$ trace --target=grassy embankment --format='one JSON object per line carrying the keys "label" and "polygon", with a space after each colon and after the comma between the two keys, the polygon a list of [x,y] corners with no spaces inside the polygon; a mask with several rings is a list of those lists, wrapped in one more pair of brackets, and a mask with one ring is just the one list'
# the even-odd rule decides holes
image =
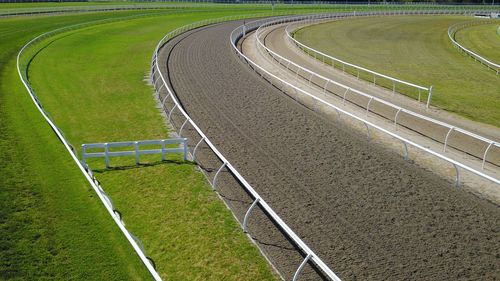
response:
{"label": "grassy embankment", "polygon": [[456,32],[455,36],[455,40],[460,44],[466,48],[497,64],[500,64],[500,34],[497,33],[497,29],[499,28],[500,20],[496,23],[486,24],[473,26],[462,29]]}
{"label": "grassy embankment", "polygon": [[[471,19],[466,17],[434,16],[400,16],[398,17],[386,17],[362,18],[339,21],[316,25],[300,29],[295,34],[296,38],[307,45],[336,57],[391,76],[425,86],[434,85],[433,105],[477,121],[500,126],[500,80],[496,74],[456,51],[447,37],[447,28],[453,24]],[[371,81],[371,76],[362,76],[362,78]],[[346,69],[354,74],[354,70]],[[387,87],[393,87],[388,82]],[[415,93],[409,94],[415,98]]]}

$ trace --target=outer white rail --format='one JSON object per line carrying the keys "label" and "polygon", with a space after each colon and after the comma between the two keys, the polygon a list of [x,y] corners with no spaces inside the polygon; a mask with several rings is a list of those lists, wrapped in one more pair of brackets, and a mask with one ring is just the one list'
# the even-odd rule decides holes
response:
{"label": "outer white rail", "polygon": [[80,28],[99,24],[103,23],[129,19],[144,16],[142,15],[93,21],[81,24],[72,25],[50,31],[42,34],[34,38],[24,45],[18,53],[16,61],[18,74],[23,84],[40,113],[53,130],[66,149],[77,166],[90,184],[112,218],[133,248],[150,273],[154,280],[162,280],[158,273],[157,273],[151,260],[146,256],[141,241],[127,230],[119,212],[115,208],[111,199],[105,192],[98,181],[93,174],[91,169],[86,165],[79,161],[75,148],[65,137],[62,131],[56,125],[49,115],[44,109],[42,104],[38,98],[27,77],[27,65],[21,64],[21,58],[23,54],[28,48],[32,47],[42,40],[60,33]]}
{"label": "outer white rail", "polygon": [[[328,277],[332,280],[341,280],[302,240],[280,217],[245,179],[217,148],[191,118],[183,108],[170,88],[164,76],[159,67],[158,54],[162,46],[171,39],[180,34],[192,29],[210,24],[231,20],[261,16],[263,15],[253,15],[255,16],[236,17],[238,16],[229,17],[213,20],[209,20],[200,22],[183,27],[173,31],[164,36],[157,46],[153,56],[151,72],[151,78],[159,99],[161,99],[160,94],[160,89],[165,88],[168,93],[162,103],[164,105],[166,99],[170,97],[174,103],[169,115],[176,109],[183,115],[185,119],[196,131],[202,137],[193,151],[193,158],[196,157],[196,150],[201,142],[205,142],[208,146],[220,160],[223,163],[215,175],[212,184],[215,188],[217,178],[221,170],[225,168],[231,172],[241,183],[246,190],[254,198],[254,202],[248,210],[242,227],[246,232],[248,218],[250,213],[257,204],[268,214],[281,229],[303,252],[306,256],[305,261],[299,264],[294,276],[294,280],[298,277],[306,262],[310,260]],[[243,27],[240,32],[245,33],[245,29]],[[161,80],[160,86],[157,85],[159,80]],[[155,79],[155,74],[160,77]]]}
{"label": "outer white rail", "polygon": [[14,9],[5,9],[0,12],[0,17],[8,17],[24,15],[35,15],[58,14],[72,13],[95,12],[122,11],[139,10],[160,10],[182,8],[185,6],[166,4],[168,5],[113,5],[91,6],[56,7],[38,8]]}
{"label": "outer white rail", "polygon": [[[343,97],[345,103],[347,93],[363,96],[367,99],[367,103],[365,106],[367,113],[370,111],[370,105],[372,101],[376,101],[385,105],[393,109],[395,113],[391,120],[396,126],[398,123],[398,117],[402,111],[403,112],[417,119],[421,119],[436,125],[446,128],[446,133],[443,137],[444,141],[443,147],[443,151],[446,151],[447,147],[449,146],[448,141],[450,134],[454,131],[459,132],[472,138],[480,142],[484,142],[486,146],[485,150],[479,155],[477,155],[478,158],[482,157],[482,170],[492,146],[500,147],[499,142],[487,138],[458,127],[452,125],[423,115],[401,107],[384,100],[358,90],[325,77],[286,58],[267,47],[261,39],[261,35],[264,28],[275,25],[285,24],[291,22],[296,22],[300,19],[312,16],[299,16],[297,17],[289,17],[267,22],[259,26],[256,31],[256,39],[257,47],[263,50],[281,64],[286,66],[288,70],[292,66],[305,72],[306,72],[309,77],[309,84],[314,76],[323,81],[323,92],[326,92],[327,86],[330,85],[335,85],[344,89],[345,91]],[[311,17],[318,18],[330,17],[330,15],[315,15]]]}
{"label": "outer white rail", "polygon": [[407,155],[407,145],[410,145],[414,147],[449,163],[453,165],[456,172],[455,183],[456,187],[460,185],[460,175],[459,168],[470,172],[488,180],[496,184],[500,185],[500,180],[472,168],[429,149],[412,141],[402,137],[362,118],[348,112],[299,88],[279,77],[271,73],[256,63],[246,56],[237,48],[236,43],[246,32],[256,29],[266,22],[262,20],[258,21],[255,21],[239,27],[233,31],[230,38],[233,48],[239,57],[248,63],[257,72],[271,80],[279,81],[282,85],[293,89],[298,93],[300,93],[312,99],[317,104],[321,104],[329,107],[335,110],[338,114],[342,113],[346,116],[363,123],[367,129],[368,137],[370,137],[369,128],[373,128],[402,142],[404,146]]}
{"label": "outer white rail", "polygon": [[455,36],[456,32],[467,27],[477,25],[483,24],[496,23],[500,22],[500,20],[476,20],[463,23],[458,23],[453,25],[448,28],[448,36],[454,46],[459,50],[473,58],[490,69],[494,71],[498,74],[500,73],[500,64],[495,63],[468,49],[463,46],[456,41]]}

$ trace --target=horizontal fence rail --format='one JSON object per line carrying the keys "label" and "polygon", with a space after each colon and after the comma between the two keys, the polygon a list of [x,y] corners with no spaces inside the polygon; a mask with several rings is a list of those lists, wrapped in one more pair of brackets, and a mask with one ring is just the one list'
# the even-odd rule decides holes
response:
{"label": "horizontal fence rail", "polygon": [[[321,15],[290,17],[277,20],[269,21],[259,26],[256,30],[256,38],[257,48],[264,51],[278,62],[289,70],[298,69],[294,72],[298,75],[300,71],[305,72],[310,85],[313,78],[317,78],[321,80],[323,84],[316,84],[323,88],[323,93],[326,93],[328,86],[336,86],[341,88],[343,100],[344,104],[347,99],[347,95],[351,96],[356,95],[363,97],[365,104],[360,104],[360,102],[353,102],[354,104],[365,107],[367,113],[371,111],[376,113],[373,109],[374,103],[379,103],[391,109],[392,116],[379,115],[384,117],[394,122],[394,125],[399,125],[398,118],[404,113],[418,120],[422,120],[437,127],[442,127],[443,134],[439,141],[443,143],[443,153],[450,146],[475,156],[482,160],[482,169],[484,169],[488,154],[493,146],[500,148],[500,143],[458,127],[452,125],[409,110],[396,105],[387,101],[355,89],[351,87],[327,78],[308,69],[280,55],[269,48],[265,44],[261,39],[264,28],[275,25],[280,25],[292,22],[302,22],[304,18],[313,17],[320,20],[326,18],[332,18],[331,14],[319,14]],[[464,147],[458,147],[450,145],[448,140],[453,132],[459,133],[468,136],[476,141],[484,144],[484,150],[478,152],[476,156],[471,150]],[[417,128],[405,127],[425,135],[425,132]],[[346,15],[333,15],[336,17],[341,17]],[[389,12],[391,16],[397,12]],[[429,136],[430,138],[435,139],[434,137]]]}
{"label": "horizontal fence rail", "polygon": [[[117,142],[82,144],[81,148],[82,150],[82,160],[85,165],[86,163],[86,159],[91,158],[105,158],[106,169],[110,167],[110,157],[135,156],[136,164],[140,164],[140,156],[143,155],[160,154],[162,162],[165,158],[165,154],[183,153],[183,160],[187,160],[187,138],[179,138],[177,139],[147,140],[139,141]],[[143,146],[160,146],[160,149],[139,149]],[[130,150],[110,151],[111,148],[125,148],[132,148],[135,150]],[[166,145],[173,145],[171,144],[183,145],[179,148],[166,148]],[[88,152],[88,149],[102,149],[102,152]]]}
{"label": "horizontal fence rail", "polygon": [[466,48],[457,42],[455,36],[457,31],[473,26],[478,25],[496,23],[500,23],[500,19],[492,20],[488,20],[475,20],[467,22],[454,24],[448,28],[448,37],[454,46],[460,51],[471,57],[475,60],[486,66],[488,68],[496,72],[496,74],[500,74],[500,65],[492,61],[487,59],[480,55]]}
{"label": "horizontal fence rail", "polygon": [[177,9],[184,8],[184,6],[172,5],[106,5],[101,6],[76,6],[44,8],[11,9],[6,9],[0,10],[0,17],[10,17],[15,16],[36,15],[57,14],[74,13],[97,12],[131,11],[138,10],[156,10]]}
{"label": "horizontal fence rail", "polygon": [[[340,116],[340,113],[353,119],[361,122],[366,127],[368,136],[370,138],[370,128],[372,128],[399,141],[403,144],[405,151],[405,159],[408,155],[407,150],[408,145],[416,148],[451,164],[455,169],[456,174],[455,179],[455,184],[458,188],[460,184],[460,169],[470,172],[494,183],[500,186],[500,180],[484,173],[476,170],[462,163],[438,153],[412,141],[398,135],[373,123],[344,110],[322,99],[315,96],[304,90],[299,88],[285,80],[273,74],[256,63],[242,53],[237,47],[237,41],[241,38],[248,32],[257,30],[259,27],[268,22],[265,20],[258,20],[237,28],[230,34],[230,39],[234,50],[239,57],[250,65],[252,69],[253,69],[263,77],[267,79],[272,83],[273,80],[279,82],[285,88],[290,88],[306,97],[310,98],[315,104],[324,105],[335,110]],[[302,17],[295,17],[295,20],[300,20]]]}
{"label": "horizontal fence rail", "polygon": [[[249,18],[262,17],[262,14],[248,16],[235,16],[212,20],[202,21],[182,27],[169,33],[162,38],[158,44],[153,55],[151,70],[151,80],[153,83],[159,99],[160,99],[160,89],[165,88],[168,94],[162,104],[168,97],[175,103],[170,112],[177,109],[201,137],[201,139],[193,151],[193,158],[196,158],[196,150],[200,143],[204,142],[219,159],[223,163],[215,175],[212,184],[215,188],[217,177],[222,169],[227,169],[233,176],[237,178],[246,191],[254,198],[254,202],[248,210],[242,226],[245,231],[247,230],[247,222],[249,214],[256,205],[260,206],[276,224],[306,256],[305,261],[299,265],[294,276],[294,280],[298,277],[307,261],[314,263],[326,276],[332,280],[336,281],[341,280],[305,243],[279,216],[246,180],[222,153],[217,148],[211,141],[190,117],[179,102],[173,90],[169,87],[168,83],[159,67],[160,62],[158,60],[159,51],[164,44],[178,35],[190,30],[200,27],[225,21]],[[244,27],[241,32],[245,32]]]}

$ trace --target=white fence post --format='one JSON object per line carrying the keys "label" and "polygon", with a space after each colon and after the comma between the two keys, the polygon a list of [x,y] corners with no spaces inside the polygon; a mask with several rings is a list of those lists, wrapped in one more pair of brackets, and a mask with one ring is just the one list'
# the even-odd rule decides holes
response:
{"label": "white fence post", "polygon": [[188,142],[187,144],[188,139],[187,138],[183,138],[183,160],[186,161],[187,161],[188,151]]}
{"label": "white fence post", "polygon": [[249,217],[251,212],[258,203],[259,203],[260,199],[261,198],[256,198],[251,205],[247,211],[244,217],[243,225],[243,229],[245,233],[248,233],[248,223]]}
{"label": "white fence post", "polygon": [[293,281],[297,281],[300,274],[307,263],[311,257],[311,254],[307,254],[307,255],[300,265],[299,266],[295,273],[293,277]]}
{"label": "white fence post", "polygon": [[109,152],[108,143],[105,143],[104,146],[105,150],[104,154],[105,152],[105,162],[106,168],[109,168],[110,166],[109,156]]}
{"label": "white fence post", "polygon": [[217,179],[220,173],[225,166],[226,168],[227,162],[224,162],[221,166],[217,171],[212,182],[212,187],[215,189],[217,181]]}
{"label": "white fence post", "polygon": [[[87,165],[86,162],[86,145],[84,144],[81,145],[82,153],[82,162],[86,165]],[[484,164],[483,165],[484,167]]]}
{"label": "white fence post", "polygon": [[161,161],[164,161],[165,159],[165,140],[162,140],[161,145],[161,152],[162,150],[161,157]]}
{"label": "white fence post", "polygon": [[426,106],[426,108],[429,108],[430,106],[431,101],[433,92],[433,86],[430,86],[429,88],[427,101]]}
{"label": "white fence post", "polygon": [[135,153],[135,159],[137,166],[140,162],[139,153],[139,144],[136,140],[134,143]]}
{"label": "white fence post", "polygon": [[487,154],[490,149],[490,148],[496,143],[492,141],[488,146],[485,151],[483,156],[482,163],[482,169],[484,169],[485,163],[487,158]]}

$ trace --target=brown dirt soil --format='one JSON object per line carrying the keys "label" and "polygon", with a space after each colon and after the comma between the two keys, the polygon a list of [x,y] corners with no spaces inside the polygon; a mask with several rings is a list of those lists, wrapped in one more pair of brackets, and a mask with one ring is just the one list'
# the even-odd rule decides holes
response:
{"label": "brown dirt soil", "polygon": [[[187,112],[218,148],[290,227],[344,280],[497,280],[500,275],[500,207],[454,187],[452,183],[403,159],[398,155],[383,147],[367,141],[366,137],[338,123],[331,122],[294,101],[262,79],[236,57],[229,44],[229,34],[241,22],[232,22],[199,29],[182,35],[163,47],[160,57],[164,74],[168,63],[170,83]],[[250,222],[250,232],[261,249],[285,278],[290,280],[302,257],[260,210],[253,213]],[[240,221],[252,200],[228,172],[224,172],[217,181],[216,189]],[[205,145],[195,155],[201,167],[212,177],[221,164]],[[185,127],[182,135],[189,136],[190,148],[194,147],[200,138],[191,128]],[[308,266],[299,280],[317,280],[322,278]],[[179,128],[184,121],[175,110],[172,116],[174,125]],[[172,108],[172,103],[166,102],[166,108]],[[166,95],[163,89],[161,99]]]}

